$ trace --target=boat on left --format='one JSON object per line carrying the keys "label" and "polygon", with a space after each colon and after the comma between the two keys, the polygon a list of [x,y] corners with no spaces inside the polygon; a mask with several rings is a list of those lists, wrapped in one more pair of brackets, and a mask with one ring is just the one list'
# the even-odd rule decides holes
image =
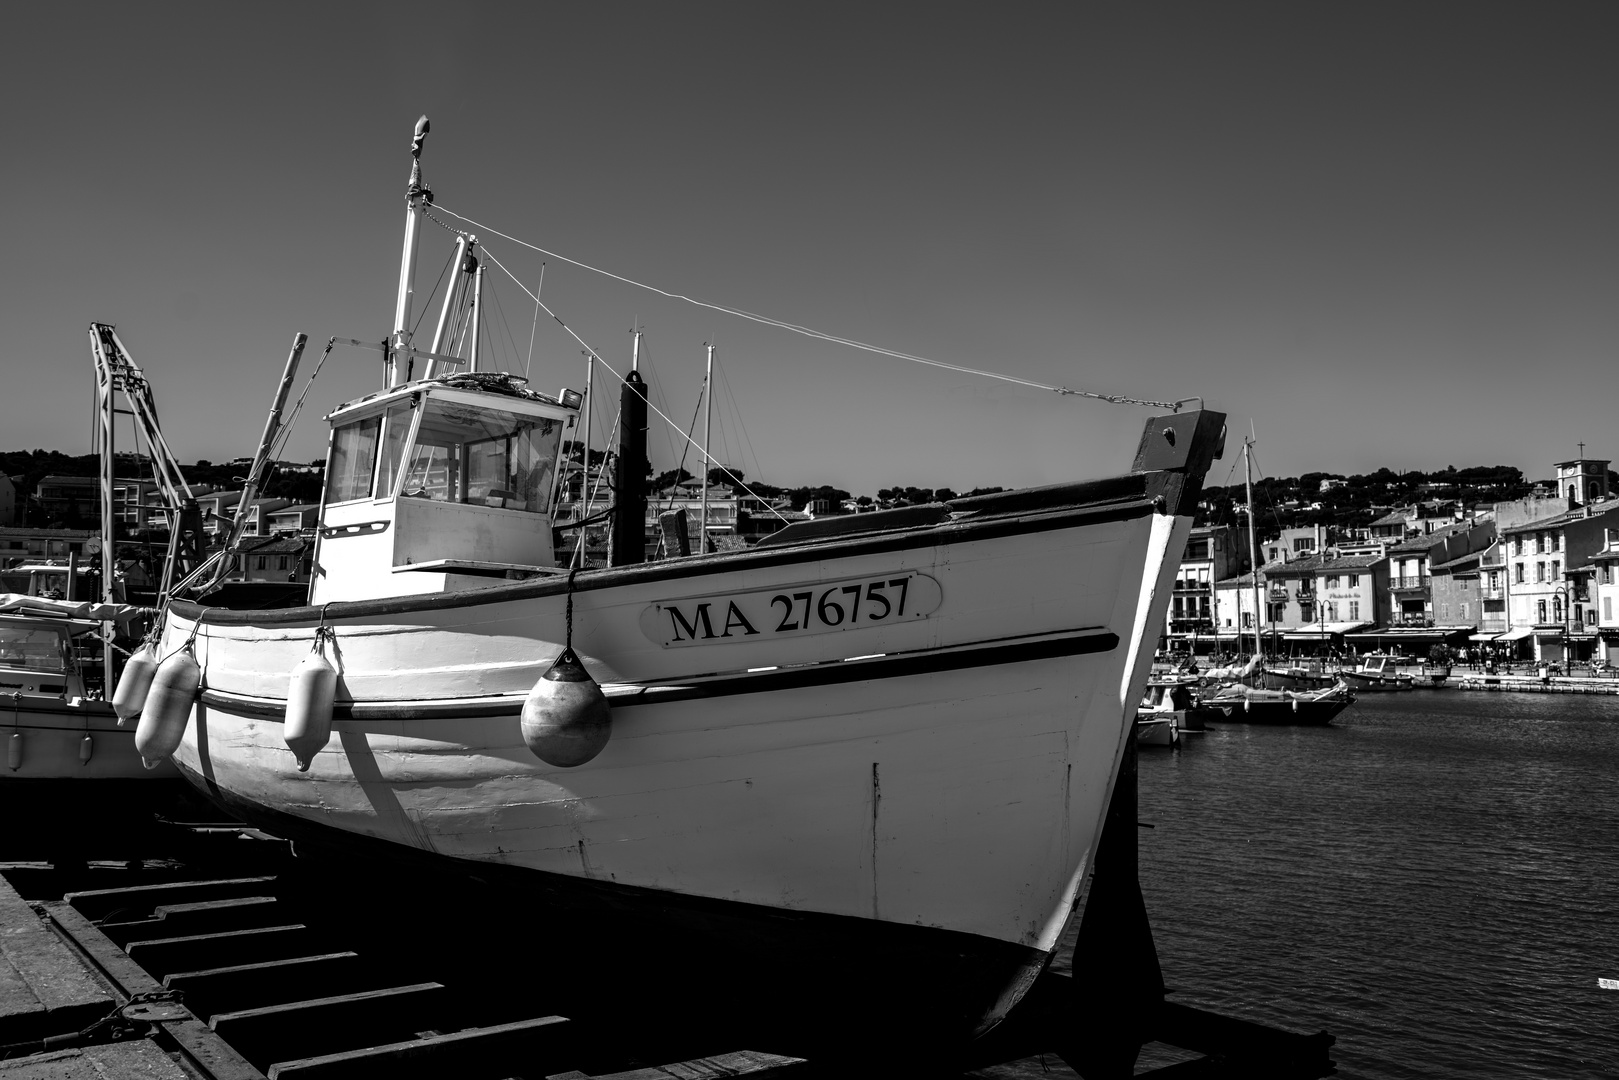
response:
{"label": "boat on left", "polygon": [[0,594],[0,726],[6,726],[6,771],[0,774],[10,787],[22,780],[137,779],[179,777],[171,762],[163,761],[154,769],[145,769],[134,749],[134,726],[121,726],[111,703],[91,696],[85,673],[97,663],[104,645],[99,636],[103,621],[127,623],[140,612],[126,605],[80,603],[14,594]]}

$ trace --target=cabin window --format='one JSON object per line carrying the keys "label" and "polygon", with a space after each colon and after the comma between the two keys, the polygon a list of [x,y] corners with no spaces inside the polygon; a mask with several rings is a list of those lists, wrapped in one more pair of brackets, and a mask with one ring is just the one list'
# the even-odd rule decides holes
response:
{"label": "cabin window", "polygon": [[383,416],[381,435],[382,449],[377,474],[376,499],[389,498],[395,494],[394,486],[398,475],[416,404],[415,398],[394,404]]}
{"label": "cabin window", "polygon": [[561,425],[558,419],[526,416],[429,398],[404,473],[399,494],[407,497],[490,506],[540,513],[548,511]]}
{"label": "cabin window", "polygon": [[328,479],[326,498],[328,504],[345,502],[368,497],[371,491],[381,417],[374,417],[336,428],[333,436],[332,465]]}
{"label": "cabin window", "polygon": [[66,670],[65,658],[66,648],[62,635],[54,628],[40,629],[23,626],[0,626],[0,666],[16,669],[20,668],[36,671],[58,673]]}

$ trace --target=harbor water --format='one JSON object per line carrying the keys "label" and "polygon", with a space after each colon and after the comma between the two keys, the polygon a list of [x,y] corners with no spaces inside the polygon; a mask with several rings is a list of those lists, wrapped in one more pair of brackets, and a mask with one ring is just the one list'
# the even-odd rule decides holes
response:
{"label": "harbor water", "polygon": [[1329,1030],[1339,1038],[1332,1055],[1344,1077],[1619,1077],[1619,990],[1600,989],[1598,980],[1619,976],[1619,697],[1461,692],[1447,689],[1364,696],[1328,728],[1227,725],[1189,738],[1183,750],[1143,750],[1140,757],[1140,820],[1140,875],[1167,986],[1178,990],[1171,999],[1300,1031]]}

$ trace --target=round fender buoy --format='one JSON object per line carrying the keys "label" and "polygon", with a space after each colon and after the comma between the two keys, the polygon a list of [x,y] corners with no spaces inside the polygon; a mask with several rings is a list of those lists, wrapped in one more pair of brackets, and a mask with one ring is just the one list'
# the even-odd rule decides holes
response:
{"label": "round fender buoy", "polygon": [[330,738],[334,697],[338,672],[318,648],[311,651],[294,669],[289,680],[283,739],[296,758],[299,772],[307,771],[314,755],[326,746]]}
{"label": "round fender buoy", "polygon": [[610,708],[600,686],[592,679],[570,647],[565,649],[529,692],[521,713],[521,732],[526,745],[542,761],[555,767],[573,767],[585,764],[597,756],[609,741],[611,730]]}
{"label": "round fender buoy", "polygon": [[94,745],[92,736],[87,733],[81,738],[79,746],[79,759],[82,764],[86,764],[91,760],[94,750]]}
{"label": "round fender buoy", "polygon": [[119,727],[140,714],[158,665],[155,651],[150,644],[145,644],[130,657],[121,674],[113,696],[112,703]]}
{"label": "round fender buoy", "polygon": [[23,759],[23,734],[14,731],[8,739],[8,767],[13,771],[19,769]]}
{"label": "round fender buoy", "polygon": [[154,768],[177,749],[181,742],[200,683],[201,670],[189,644],[169,656],[158,666],[142,709],[135,736],[135,747],[147,768]]}

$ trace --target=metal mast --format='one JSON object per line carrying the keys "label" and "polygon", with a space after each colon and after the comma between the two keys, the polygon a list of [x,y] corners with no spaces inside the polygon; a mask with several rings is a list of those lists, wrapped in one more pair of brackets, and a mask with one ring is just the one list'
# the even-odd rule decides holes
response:
{"label": "metal mast", "polygon": [[386,385],[390,387],[398,384],[397,353],[411,346],[410,320],[418,247],[420,219],[426,204],[431,198],[430,192],[422,185],[419,159],[424,139],[430,128],[429,119],[424,115],[416,122],[411,149],[413,161],[407,195],[407,215],[393,334],[390,341],[390,349],[386,357]]}
{"label": "metal mast", "polygon": [[712,409],[712,372],[714,348],[710,343],[707,347],[707,362],[704,387],[705,403],[705,433],[703,442],[704,464],[701,504],[699,541],[701,553],[708,553],[707,535],[709,492],[709,475],[713,467],[712,456],[710,452]]}
{"label": "metal mast", "polygon": [[1255,521],[1255,508],[1252,484],[1251,463],[1251,449],[1254,441],[1251,437],[1244,440],[1245,483],[1248,506],[1248,534],[1255,609],[1254,615],[1255,633],[1255,657],[1262,657],[1261,591],[1259,583]]}

